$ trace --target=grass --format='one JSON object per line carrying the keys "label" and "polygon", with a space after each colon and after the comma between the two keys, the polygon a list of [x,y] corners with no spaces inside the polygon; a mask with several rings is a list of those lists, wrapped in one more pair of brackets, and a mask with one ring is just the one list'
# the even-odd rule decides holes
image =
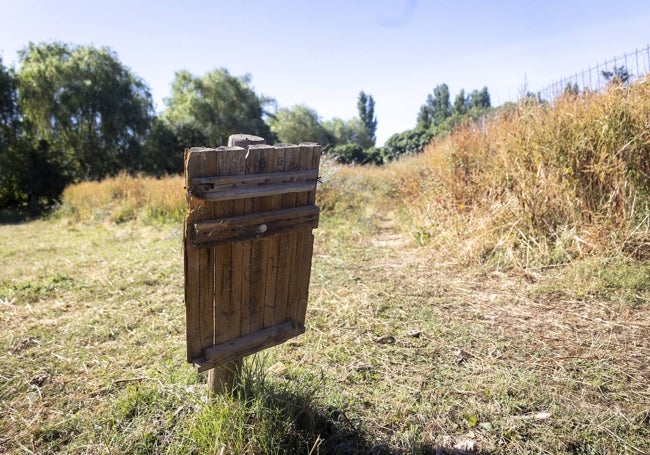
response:
{"label": "grass", "polygon": [[415,247],[393,227],[389,216],[367,206],[354,217],[325,216],[317,232],[307,334],[247,361],[243,388],[233,397],[208,398],[203,378],[185,363],[181,235],[178,224],[145,225],[136,223],[80,225],[56,219],[1,227],[0,316],[4,329],[0,337],[3,359],[0,374],[1,449],[3,453],[68,453],[397,453],[453,453],[456,447],[491,453],[643,453],[650,449],[650,391],[648,384],[650,265],[614,258],[607,262],[586,261],[559,268],[510,272],[481,268],[462,269],[440,260],[427,249]]}
{"label": "grass", "polygon": [[[496,169],[485,157],[517,156],[512,142],[493,136],[486,148],[469,128],[430,148],[425,154],[378,169],[323,165],[318,204],[323,210],[316,237],[306,334],[246,360],[240,386],[228,396],[209,397],[204,378],[185,362],[182,235],[177,206],[182,205],[182,179],[117,178],[68,188],[61,211],[48,219],[0,226],[0,423],[0,453],[335,454],[435,454],[486,453],[598,454],[650,452],[650,260],[642,194],[630,176],[621,211],[609,204],[588,206],[584,200],[568,211],[568,192],[546,206],[542,193],[558,188],[548,176],[561,175],[550,156],[545,158],[545,185],[520,169],[517,193],[506,176],[511,171],[489,173],[480,166]],[[527,122],[559,126],[544,115],[563,117],[547,107],[534,106],[502,124],[488,124],[488,132]],[[567,223],[534,223],[531,208],[543,210],[542,220],[559,212]],[[527,130],[529,144],[546,139]]]}

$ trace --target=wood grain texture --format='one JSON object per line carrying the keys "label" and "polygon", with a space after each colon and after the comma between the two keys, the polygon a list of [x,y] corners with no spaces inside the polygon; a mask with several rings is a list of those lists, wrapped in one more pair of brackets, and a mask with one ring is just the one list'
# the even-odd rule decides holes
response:
{"label": "wood grain texture", "polygon": [[262,239],[276,235],[290,233],[295,230],[313,229],[318,226],[319,210],[315,205],[304,206],[282,209],[275,212],[269,212],[230,217],[216,220],[210,220],[194,223],[192,229],[192,244],[198,248],[203,248],[227,243],[246,242]]}
{"label": "wood grain texture", "polygon": [[[227,383],[227,369],[237,370],[240,357],[279,343],[304,331],[313,244],[312,229],[318,226],[318,209],[315,205],[315,193],[321,149],[317,144],[280,144],[270,147],[244,134],[239,143],[231,138],[229,146],[216,149],[197,148],[186,151],[186,180],[188,207],[184,231],[185,253],[188,360],[207,369],[226,363],[211,374],[215,386]],[[284,327],[280,334],[268,335],[276,327]]]}
{"label": "wood grain texture", "polygon": [[303,333],[305,329],[303,325],[290,321],[278,325],[263,329],[254,333],[213,346],[205,350],[205,356],[196,359],[193,363],[196,369],[200,372],[214,367],[220,365],[226,364],[247,355],[253,354],[269,347],[275,346]]}
{"label": "wood grain texture", "polygon": [[[213,329],[210,323],[213,313],[211,296],[213,288],[213,281],[211,277],[211,255],[208,250],[195,248],[192,244],[190,229],[194,222],[210,215],[208,205],[201,201],[188,195],[188,211],[185,218],[184,237],[185,297],[187,328],[187,356],[189,361],[202,354],[202,348],[213,342]],[[193,148],[185,151],[185,165],[186,185],[194,175],[198,177],[212,175],[216,166],[215,156],[212,149],[202,148]],[[198,283],[204,283],[200,287]]]}

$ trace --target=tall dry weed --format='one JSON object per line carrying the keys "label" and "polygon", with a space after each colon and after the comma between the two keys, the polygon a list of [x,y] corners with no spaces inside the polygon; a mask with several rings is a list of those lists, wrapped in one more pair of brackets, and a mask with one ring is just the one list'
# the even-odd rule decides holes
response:
{"label": "tall dry weed", "polygon": [[63,212],[71,215],[78,221],[101,221],[124,222],[138,219],[148,221],[182,220],[186,205],[183,188],[184,182],[182,176],[168,176],[160,178],[141,176],[132,176],[126,173],[122,173],[116,176],[97,182],[83,182],[69,186],[65,190],[62,197]]}
{"label": "tall dry weed", "polygon": [[604,94],[588,93],[560,98],[554,104],[525,102],[502,109],[485,124],[466,126],[430,144],[423,154],[402,165],[409,172],[396,172],[400,193],[418,238],[430,242],[466,261],[494,261],[498,264],[534,266],[568,261],[580,255],[619,248],[632,232],[641,232],[640,224],[648,223],[650,195],[650,82],[643,81],[628,87],[612,85]]}

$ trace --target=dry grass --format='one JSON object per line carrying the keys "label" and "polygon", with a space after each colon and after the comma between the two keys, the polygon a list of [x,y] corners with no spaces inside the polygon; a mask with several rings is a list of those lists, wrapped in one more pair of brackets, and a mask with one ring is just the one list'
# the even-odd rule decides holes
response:
{"label": "dry grass", "polygon": [[132,177],[124,172],[115,177],[106,179],[100,182],[93,181],[80,183],[70,186],[63,192],[61,213],[82,222],[107,220],[118,223],[138,219],[146,221],[162,221],[169,220],[178,221],[183,219],[186,204],[183,189],[184,181],[182,176],[170,176],[158,179],[153,177],[139,176]]}
{"label": "dry grass", "polygon": [[413,232],[424,243],[454,251],[456,256],[467,262],[526,267],[562,263],[586,255],[619,252],[642,242],[650,230],[650,124],[650,82],[644,81],[629,87],[612,86],[606,94],[593,93],[558,99],[554,105],[522,104],[505,109],[485,124],[461,128],[452,135],[431,144],[424,154],[402,163],[397,168],[398,188],[403,198],[408,216],[414,220]]}

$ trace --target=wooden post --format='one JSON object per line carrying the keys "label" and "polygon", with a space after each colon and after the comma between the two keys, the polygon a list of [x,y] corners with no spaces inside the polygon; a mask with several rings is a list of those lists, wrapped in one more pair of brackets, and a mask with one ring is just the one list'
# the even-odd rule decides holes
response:
{"label": "wooden post", "polygon": [[[232,393],[240,381],[243,358],[240,358],[208,370],[207,386],[210,394],[221,394]],[[265,144],[265,140],[261,137],[244,134],[238,134],[229,136],[228,147],[240,147],[247,149],[249,145]],[[234,245],[231,252],[233,261],[238,260],[242,262],[243,268],[239,268],[241,271],[245,269],[243,262],[250,259],[250,248],[245,245]],[[250,209],[247,210],[246,202],[242,200],[235,202],[234,211],[234,216],[250,213]],[[247,279],[232,279],[232,293],[242,292],[242,287],[247,283]],[[242,168],[241,173],[246,171]]]}

